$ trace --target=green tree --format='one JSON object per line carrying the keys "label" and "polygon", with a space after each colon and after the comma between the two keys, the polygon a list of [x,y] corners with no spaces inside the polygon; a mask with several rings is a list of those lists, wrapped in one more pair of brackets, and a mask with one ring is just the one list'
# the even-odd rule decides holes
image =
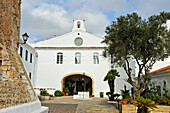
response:
{"label": "green tree", "polygon": [[112,69],[109,71],[108,72],[106,76],[105,75],[104,81],[108,81],[108,83],[110,90],[111,94],[115,93],[114,92],[114,80],[116,79],[116,75],[118,77],[120,77],[119,72],[116,71],[118,70]]}
{"label": "green tree", "polygon": [[[128,83],[130,83],[133,87],[134,88],[133,99],[140,97],[140,95],[145,89],[147,83],[147,79],[145,79],[142,79],[141,75],[145,73],[146,78],[147,78],[148,75],[150,70],[155,62],[159,60],[164,60],[164,58],[168,57],[169,52],[168,51],[168,46],[167,39],[169,42],[169,34],[170,34],[165,23],[169,18],[170,20],[170,13],[164,12],[162,12],[158,15],[154,15],[150,17],[146,20],[141,18],[137,13],[127,14],[127,16],[121,16],[109,26],[106,29],[106,35],[104,41],[103,39],[103,43],[107,44],[108,46],[103,53],[104,56],[107,57],[111,58],[112,63],[120,67],[123,67],[128,77]],[[131,75],[130,59],[131,59],[135,60],[138,66],[137,81],[134,81]]]}

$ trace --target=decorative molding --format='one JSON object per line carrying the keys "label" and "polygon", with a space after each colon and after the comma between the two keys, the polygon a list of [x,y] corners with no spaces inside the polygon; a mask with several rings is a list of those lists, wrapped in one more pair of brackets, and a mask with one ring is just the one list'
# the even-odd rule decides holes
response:
{"label": "decorative molding", "polygon": [[104,49],[109,47],[35,47],[35,49]]}

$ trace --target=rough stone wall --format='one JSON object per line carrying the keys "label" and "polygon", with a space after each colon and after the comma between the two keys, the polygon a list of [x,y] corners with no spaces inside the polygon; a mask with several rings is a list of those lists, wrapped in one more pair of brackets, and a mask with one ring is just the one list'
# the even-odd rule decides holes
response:
{"label": "rough stone wall", "polygon": [[18,44],[17,46],[20,28],[20,8],[21,0],[0,0],[0,109],[3,108],[16,105],[25,103],[33,101],[37,99],[34,91],[23,64],[17,51],[18,51]]}

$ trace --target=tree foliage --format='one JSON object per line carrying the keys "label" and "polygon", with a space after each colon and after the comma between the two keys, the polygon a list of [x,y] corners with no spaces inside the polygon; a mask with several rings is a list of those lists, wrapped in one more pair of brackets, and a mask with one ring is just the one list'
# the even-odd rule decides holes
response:
{"label": "tree foliage", "polygon": [[115,93],[114,92],[114,80],[116,79],[116,75],[118,77],[120,77],[119,72],[116,71],[118,70],[112,69],[109,71],[108,72],[106,76],[105,75],[104,81],[108,81],[108,82],[110,89],[111,94]]}
{"label": "tree foliage", "polygon": [[[140,97],[140,93],[144,91],[147,80],[142,81],[141,77],[140,76],[141,74],[145,74],[147,76],[154,63],[159,60],[164,60],[164,58],[168,57],[169,52],[168,47],[169,36],[170,34],[165,23],[169,18],[170,20],[170,13],[168,12],[162,12],[158,15],[155,15],[151,16],[146,20],[141,18],[137,13],[128,14],[125,16],[121,16],[114,21],[113,21],[111,25],[106,28],[106,35],[104,40],[102,42],[108,45],[103,54],[106,57],[110,57],[113,64],[115,64],[120,67],[123,67],[125,71],[128,76],[128,82],[133,86],[135,93],[132,98]],[[131,69],[130,64],[130,60],[128,59],[132,59],[135,60],[138,66],[139,71],[137,75],[137,82],[132,80],[130,69]],[[143,82],[142,86],[141,82]]]}

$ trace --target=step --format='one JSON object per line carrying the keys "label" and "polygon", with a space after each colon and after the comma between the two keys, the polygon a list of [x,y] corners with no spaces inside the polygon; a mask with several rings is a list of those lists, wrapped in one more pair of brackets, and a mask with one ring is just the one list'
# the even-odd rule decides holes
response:
{"label": "step", "polygon": [[31,112],[32,113],[48,113],[48,107],[46,107],[42,106],[41,108],[35,111]]}
{"label": "step", "polygon": [[119,113],[119,111],[117,110],[86,110],[86,113]]}

